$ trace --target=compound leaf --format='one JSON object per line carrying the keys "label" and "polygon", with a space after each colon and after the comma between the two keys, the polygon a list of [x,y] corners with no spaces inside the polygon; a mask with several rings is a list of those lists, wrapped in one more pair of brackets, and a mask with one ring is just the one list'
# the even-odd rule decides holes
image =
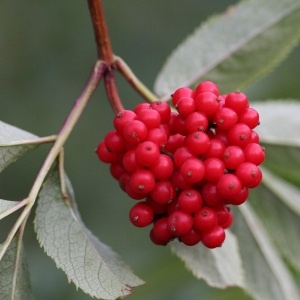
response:
{"label": "compound leaf", "polygon": [[182,243],[173,241],[172,245],[172,249],[185,263],[187,268],[191,270],[195,277],[199,279],[203,279],[211,286],[221,288],[232,286],[244,287],[245,286],[242,262],[239,253],[237,241],[234,235],[230,231],[226,231],[226,239],[222,246],[222,247],[214,249],[208,249],[200,243],[192,247],[188,247]]}
{"label": "compound leaf", "polygon": [[[28,267],[24,256],[23,249],[23,245],[21,241],[16,236],[12,241],[2,259],[0,262],[0,299],[20,300],[27,299],[29,300],[34,298],[31,289],[30,279]],[[4,246],[0,245],[0,249]]]}
{"label": "compound leaf", "polygon": [[70,183],[67,179],[68,198],[63,200],[60,185],[60,177],[56,170],[45,182],[41,191],[36,212],[35,222],[35,228],[39,242],[46,252],[55,262],[58,268],[61,268],[66,274],[70,282],[74,282],[74,284],[85,292],[98,299],[115,299],[119,297],[124,297],[132,293],[132,287],[143,284],[143,281],[134,275],[131,271],[109,247],[99,241],[84,225],[77,210],[74,198],[74,194]]}
{"label": "compound leaf", "polygon": [[180,86],[195,86],[199,81],[210,80],[218,84],[223,94],[239,89],[243,89],[268,73],[279,64],[298,43],[300,36],[300,2],[296,0],[246,0],[231,8],[223,14],[212,18],[202,25],[177,48],[170,56],[157,77],[154,88],[159,96],[169,95]]}

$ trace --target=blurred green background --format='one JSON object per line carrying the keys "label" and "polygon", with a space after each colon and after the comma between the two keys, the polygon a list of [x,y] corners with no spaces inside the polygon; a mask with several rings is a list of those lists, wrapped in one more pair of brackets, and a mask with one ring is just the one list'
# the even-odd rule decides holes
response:
{"label": "blurred green background", "polygon": [[[83,88],[96,57],[96,49],[88,7],[86,1],[56,0],[49,1],[17,0],[15,1],[0,1],[0,119],[40,136],[45,136],[57,133],[73,104]],[[128,221],[128,212],[133,202],[118,188],[118,184],[110,177],[108,166],[100,163],[94,153],[97,144],[112,127],[113,114],[105,96],[104,88],[101,83],[97,91],[65,146],[65,159],[66,169],[74,187],[79,208],[85,223],[103,242],[111,246],[133,270],[137,275],[147,282],[146,286],[138,287],[129,299],[158,300],[207,299],[249,299],[241,290],[234,288],[225,291],[212,289],[203,282],[195,279],[180,260],[171,253],[169,247],[156,247],[148,240],[148,229],[135,229]],[[162,1],[118,0],[112,1],[104,0],[103,3],[114,53],[122,57],[137,75],[151,89],[156,76],[165,60],[175,46],[212,14],[219,13],[238,1],[225,0],[221,1],[199,0]],[[25,245],[31,276],[33,291],[37,299],[49,300],[58,299],[67,299],[82,300],[91,298],[80,291],[76,291],[74,284],[69,285],[66,277],[61,270],[57,270],[53,261],[45,255],[35,238],[32,222],[34,214],[32,213],[25,235]],[[300,90],[300,55],[298,46],[284,63],[271,74],[246,90],[251,100],[275,98],[299,98]],[[50,146],[44,145],[34,152],[29,154],[0,174],[0,195],[2,199],[19,200],[26,196]],[[117,79],[120,95],[125,106],[130,109],[142,100],[118,74]],[[6,223],[2,221],[1,240],[6,236],[12,217]]]}

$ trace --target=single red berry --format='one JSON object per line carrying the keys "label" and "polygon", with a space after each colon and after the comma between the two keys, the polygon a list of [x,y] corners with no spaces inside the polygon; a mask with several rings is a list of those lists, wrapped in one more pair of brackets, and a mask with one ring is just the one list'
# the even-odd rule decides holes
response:
{"label": "single red berry", "polygon": [[168,228],[171,234],[176,237],[185,235],[186,234],[192,229],[193,225],[193,217],[188,213],[181,210],[175,210],[169,215],[168,220]]}
{"label": "single red berry", "polygon": [[191,214],[194,213],[202,207],[203,202],[201,194],[197,190],[193,189],[185,189],[187,190],[183,190],[178,197],[178,200],[179,208],[184,211]]}
{"label": "single red berry", "polygon": [[206,204],[212,207],[214,207],[225,203],[225,199],[221,198],[217,191],[217,184],[215,183],[208,182],[203,186],[202,193],[203,198]]}
{"label": "single red berry", "polygon": [[217,214],[218,220],[218,225],[223,227],[224,224],[227,223],[230,217],[230,212],[231,214],[230,208],[226,205],[220,205],[214,208]]}
{"label": "single red berry", "polygon": [[225,165],[223,161],[217,158],[209,158],[204,161],[205,172],[204,179],[205,179],[210,182],[217,182],[220,177],[225,174]]}
{"label": "single red berry", "polygon": [[133,189],[129,183],[126,187],[126,191],[125,191],[129,197],[135,200],[140,200],[145,199],[146,195],[139,192],[137,192],[134,190]]}
{"label": "single red berry", "polygon": [[245,161],[247,162],[251,162],[258,166],[259,165],[264,161],[265,157],[265,152],[263,147],[256,143],[250,143],[243,149],[245,156]]}
{"label": "single red berry", "polygon": [[161,122],[164,123],[168,123],[170,118],[171,110],[171,109],[168,103],[163,101],[158,100],[150,104],[150,107],[155,110],[160,114],[161,118]]}
{"label": "single red berry", "polygon": [[210,146],[208,150],[204,153],[205,158],[222,158],[225,149],[225,145],[223,141],[219,139],[214,138],[210,140]]}
{"label": "single red berry", "polygon": [[191,183],[195,183],[201,181],[203,178],[205,173],[205,169],[202,161],[197,158],[189,158],[181,165],[180,172],[182,175],[185,181]]}
{"label": "single red berry", "polygon": [[241,180],[242,184],[249,188],[253,188],[258,186],[261,182],[262,178],[262,173],[260,169],[254,164],[249,162],[245,162],[238,167],[236,171],[236,176]]}
{"label": "single red berry", "polygon": [[139,202],[132,207],[129,213],[129,218],[131,222],[134,226],[141,227],[145,227],[149,225],[153,222],[154,217],[154,213],[152,209],[147,203],[143,202]]}
{"label": "single red berry", "polygon": [[186,131],[190,133],[192,132],[199,131],[206,131],[208,127],[208,120],[206,116],[203,113],[199,112],[196,111],[188,115],[185,120],[185,123],[184,123]]}
{"label": "single red berry", "polygon": [[135,148],[128,150],[124,155],[122,161],[124,168],[127,172],[132,173],[141,167],[138,163],[136,159],[136,153]]}
{"label": "single red berry", "polygon": [[227,147],[226,148],[223,155],[223,160],[227,169],[234,170],[242,163],[245,161],[245,156],[243,151],[240,147],[233,145]]}
{"label": "single red berry", "polygon": [[118,162],[111,163],[110,166],[110,172],[114,179],[119,180],[120,176],[124,173],[126,172],[126,171],[123,166],[123,164],[117,161]]}
{"label": "single red berry", "polygon": [[236,112],[238,114],[239,114],[246,110],[249,106],[249,104],[247,96],[243,93],[239,91],[235,91],[237,92],[233,92],[227,95],[225,99],[225,105],[223,106],[230,108]]}
{"label": "single red berry", "polygon": [[225,147],[229,146],[230,144],[228,137],[228,131],[222,130],[221,130],[217,128],[215,133],[214,138],[219,140],[222,141]]}
{"label": "single red berry", "polygon": [[234,219],[233,214],[230,210],[229,218],[227,222],[221,226],[224,230],[225,229],[229,228],[232,224]]}
{"label": "single red berry", "polygon": [[146,125],[142,122],[138,120],[133,120],[129,122],[124,126],[123,135],[127,142],[131,143],[132,144],[136,144],[140,142],[145,140],[147,136],[147,129]]}
{"label": "single red berry", "polygon": [[169,231],[168,226],[168,217],[162,217],[155,222],[152,229],[150,233],[150,237],[153,243],[160,245],[166,245],[172,238],[172,233]]}
{"label": "single red berry", "polygon": [[219,108],[219,100],[217,96],[214,93],[210,92],[202,92],[197,95],[195,99],[196,109],[200,112],[209,117],[213,116],[218,110]]}
{"label": "single red berry", "polygon": [[193,221],[194,219],[194,226],[197,231],[203,232],[209,230],[217,225],[218,221],[218,219],[217,214],[214,209],[205,206],[205,207],[200,208],[194,215]]}
{"label": "single red berry", "polygon": [[231,144],[244,148],[245,146],[251,142],[252,138],[252,130],[246,125],[242,123],[236,123],[228,132],[228,139]]}
{"label": "single red berry", "polygon": [[144,195],[150,192],[151,192],[154,187],[155,183],[155,179],[153,175],[149,170],[143,169],[139,169],[137,170],[131,174],[130,181],[130,186],[133,191]]}
{"label": "single red berry", "polygon": [[151,192],[150,194],[152,199],[156,202],[162,205],[165,205],[172,202],[175,199],[176,193],[174,185],[168,180],[158,180],[160,181],[156,181],[154,187]]}
{"label": "single red berry", "polygon": [[172,160],[168,155],[164,154],[160,154],[154,165],[149,168],[149,171],[151,171],[156,179],[161,180],[165,180],[171,177],[172,174],[174,169],[174,165]]}
{"label": "single red berry", "polygon": [[198,97],[196,96],[200,93],[206,92],[210,92],[216,95],[217,96],[219,96],[219,93],[218,86],[214,83],[210,81],[204,81],[200,83],[196,86],[196,87],[194,91],[194,97]]}
{"label": "single red berry", "polygon": [[124,172],[119,178],[119,185],[121,189],[125,192],[126,192],[126,188],[127,190],[130,182],[130,180],[131,174],[127,172]]}
{"label": "single red berry", "polygon": [[107,149],[113,153],[120,154],[122,154],[126,149],[126,141],[122,135],[122,134],[115,130],[112,130],[107,133],[104,139],[104,142]]}
{"label": "single red berry", "polygon": [[224,107],[220,109],[219,109],[214,116],[214,122],[216,123],[217,127],[223,130],[229,130],[232,126],[236,124],[238,120],[238,116],[236,112],[233,110],[229,108]]}
{"label": "single red berry", "polygon": [[226,175],[221,176],[218,182],[217,183],[217,191],[220,196],[221,197],[227,200],[235,197],[240,193],[242,189],[242,185],[241,181],[239,177],[233,174],[224,174]]}
{"label": "single red berry", "polygon": [[253,143],[257,143],[257,145],[260,141],[259,135],[253,130],[252,129],[251,140],[250,142]]}
{"label": "single red berry", "polygon": [[185,97],[192,97],[193,93],[193,90],[189,88],[185,87],[180,87],[182,88],[179,88],[171,95],[172,99],[173,106],[176,107],[176,105],[180,98]]}
{"label": "single red berry", "polygon": [[159,148],[164,148],[167,142],[168,138],[166,132],[160,128],[151,128],[153,129],[149,129],[148,132],[146,139],[148,141],[154,142]]}
{"label": "single red berry", "polygon": [[178,133],[182,135],[186,135],[188,133],[186,129],[185,128],[185,118],[178,114],[177,115],[174,119],[174,123],[173,121],[171,132],[175,134]]}
{"label": "single red berry", "polygon": [[171,180],[172,182],[175,187],[176,191],[180,190],[184,190],[192,187],[193,183],[189,182],[187,182],[182,174],[179,170],[176,170],[172,176]]}
{"label": "single red berry", "polygon": [[140,111],[145,109],[149,109],[150,105],[150,104],[146,102],[141,102],[143,103],[140,103],[137,105],[136,106],[134,109],[134,113],[137,115]]}
{"label": "single red berry", "polygon": [[137,117],[135,113],[133,111],[129,110],[124,110],[120,112],[115,116],[115,117],[113,121],[115,129],[119,132],[122,133],[125,125],[130,121],[135,120]]}
{"label": "single red berry", "polygon": [[228,200],[227,199],[227,204],[236,205],[240,205],[244,203],[247,199],[249,194],[248,188],[245,186],[244,186],[241,191],[238,195]]}
{"label": "single red berry", "polygon": [[184,142],[185,136],[184,136],[180,134],[175,134],[170,136],[166,144],[165,145],[164,149],[166,152],[173,153],[179,148],[183,146],[184,144]]}
{"label": "single red berry", "polygon": [[194,112],[195,112],[196,108],[194,99],[191,97],[181,97],[178,101],[175,108],[176,108],[180,116],[181,115],[182,117],[186,117],[190,114]]}
{"label": "single red berry", "polygon": [[159,157],[160,153],[159,147],[154,142],[150,141],[145,141],[137,145],[135,152],[136,160],[137,163],[143,167],[150,167],[154,165]]}
{"label": "single red berry", "polygon": [[137,115],[137,119],[144,123],[146,125],[147,129],[158,128],[161,122],[161,117],[158,111],[155,110],[150,107],[147,109],[146,109],[139,111]]}
{"label": "single red berry", "polygon": [[187,135],[184,141],[185,146],[193,153],[196,155],[204,154],[209,149],[210,145],[210,139],[207,134],[202,131],[196,131]]}
{"label": "single red berry", "polygon": [[197,244],[201,241],[201,233],[196,230],[193,228],[192,228],[189,233],[180,237],[180,241],[184,243],[185,245],[189,246],[193,246]]}
{"label": "single red berry", "polygon": [[224,229],[220,226],[216,225],[218,226],[216,226],[208,231],[203,232],[202,235],[202,242],[207,248],[211,248],[212,249],[218,247],[220,247],[224,241],[226,236]]}
{"label": "single red berry", "polygon": [[98,146],[96,150],[97,155],[100,160],[101,161],[105,163],[112,163],[117,162],[119,157],[117,154],[113,153],[106,148],[104,141],[101,141]]}
{"label": "single red berry", "polygon": [[258,124],[259,126],[259,115],[257,111],[255,109],[251,108],[247,108],[247,109],[240,113],[239,116],[238,122],[246,124],[249,128],[254,129]]}

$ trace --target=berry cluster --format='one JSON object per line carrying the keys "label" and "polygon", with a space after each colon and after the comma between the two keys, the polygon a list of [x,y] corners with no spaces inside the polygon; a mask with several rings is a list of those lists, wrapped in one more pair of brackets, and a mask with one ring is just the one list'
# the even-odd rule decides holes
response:
{"label": "berry cluster", "polygon": [[139,201],[132,207],[129,213],[130,222],[139,228],[154,224],[149,236],[156,245],[165,245],[170,241],[177,238],[186,245],[191,246],[201,242],[208,248],[220,247],[225,239],[225,229],[232,225],[233,217],[229,205],[239,205],[245,202],[248,196],[248,189],[258,186],[262,179],[262,173],[258,166],[263,162],[265,155],[264,150],[259,144],[259,137],[253,129],[259,124],[259,114],[249,106],[247,95],[238,91],[225,95],[220,95],[217,85],[209,81],[201,82],[194,90],[185,87],[177,89],[172,96],[172,103],[178,112],[172,112],[170,106],[165,102],[160,101],[138,104],[133,111],[125,110],[117,114],[114,119],[114,130],[110,131],[100,143],[97,149],[98,158],[103,162],[109,163],[112,176],[118,181],[122,189],[132,198]]}

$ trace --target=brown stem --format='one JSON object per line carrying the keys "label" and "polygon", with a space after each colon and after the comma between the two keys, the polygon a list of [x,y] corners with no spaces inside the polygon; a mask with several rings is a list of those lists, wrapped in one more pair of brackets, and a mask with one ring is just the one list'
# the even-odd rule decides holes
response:
{"label": "brown stem", "polygon": [[105,82],[105,86],[107,95],[109,99],[111,105],[113,109],[116,114],[123,110],[124,110],[124,108],[120,99],[117,88],[116,89],[115,76],[114,72],[111,68],[111,70],[107,70],[107,71],[104,78]]}
{"label": "brown stem", "polygon": [[105,19],[101,0],[88,0],[88,3],[94,30],[97,47],[99,59],[103,60],[109,67],[113,62],[113,55],[109,37]]}

